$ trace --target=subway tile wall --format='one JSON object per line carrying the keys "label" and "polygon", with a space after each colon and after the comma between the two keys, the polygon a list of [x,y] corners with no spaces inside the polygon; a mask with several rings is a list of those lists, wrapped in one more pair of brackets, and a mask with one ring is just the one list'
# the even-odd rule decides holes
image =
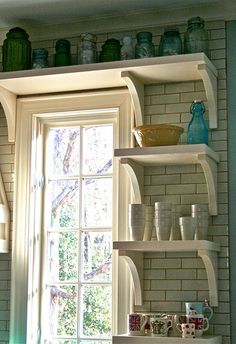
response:
{"label": "subway tile wall", "polygon": [[[218,166],[218,215],[210,218],[209,239],[221,244],[221,251],[219,255],[219,306],[214,309],[214,313],[208,333],[223,336],[223,344],[230,344],[229,276],[228,267],[228,226],[227,161],[227,125],[225,51],[225,21],[206,22],[210,41],[210,58],[218,70],[218,129],[209,132],[209,146],[220,154],[220,162]],[[201,301],[208,297],[208,288],[205,269],[202,261],[195,253],[189,252],[179,254],[174,253],[151,253],[145,254],[144,263],[144,306],[135,308],[138,311],[178,313],[184,312],[184,301]],[[181,205],[183,210],[183,215],[190,214],[190,206],[194,203],[207,203],[207,192],[205,180],[201,167],[197,165],[174,166],[145,167],[145,204],[152,204],[156,201],[165,201]],[[145,123],[169,123],[181,125],[185,130],[181,137],[181,143],[186,143],[186,130],[190,117],[189,108],[192,100],[199,99],[207,101],[202,81],[189,82],[158,85],[149,85],[145,87]],[[8,344],[9,326],[9,318],[11,258],[10,254],[0,254],[0,343]],[[7,130],[5,116],[2,110],[0,116],[0,166],[9,203],[12,211],[14,177],[14,144],[9,144],[7,140]],[[128,34],[132,34],[135,42],[135,36],[138,31],[144,31],[140,26],[140,30],[129,32],[111,32],[107,34],[97,34],[97,45],[99,51],[105,39],[113,37],[119,39]],[[56,40],[42,40],[32,41],[32,48],[45,47],[49,52],[49,63],[52,67]],[[77,64],[77,48],[78,38],[73,34],[68,33],[66,38],[70,40],[72,47],[73,63]],[[153,33],[153,40],[157,48],[163,31],[162,27],[145,28]],[[180,25],[179,28],[182,36],[186,29],[186,25]],[[152,237],[155,241],[155,232]],[[206,119],[208,115],[206,110]]]}

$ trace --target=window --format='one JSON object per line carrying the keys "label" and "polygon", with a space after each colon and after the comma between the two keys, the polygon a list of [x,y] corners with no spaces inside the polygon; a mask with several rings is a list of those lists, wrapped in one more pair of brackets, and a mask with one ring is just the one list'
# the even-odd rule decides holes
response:
{"label": "window", "polygon": [[[126,326],[126,315],[129,311],[129,278],[124,264],[118,262],[116,254],[112,254],[112,240],[126,239],[127,207],[129,198],[127,190],[130,186],[125,173],[115,160],[112,164],[113,148],[119,146],[129,146],[131,138],[130,130],[132,121],[130,101],[125,90],[75,95],[35,98],[23,98],[18,101],[18,112],[16,148],[16,190],[13,247],[13,263],[10,344],[50,343],[65,344],[110,344],[111,335],[124,331]],[[122,275],[122,282],[119,286],[119,275]]]}

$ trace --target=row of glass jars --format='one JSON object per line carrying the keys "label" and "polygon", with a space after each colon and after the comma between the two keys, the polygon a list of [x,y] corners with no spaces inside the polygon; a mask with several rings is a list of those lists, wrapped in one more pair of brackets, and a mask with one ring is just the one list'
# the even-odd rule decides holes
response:
{"label": "row of glass jars", "polygon": [[[155,52],[155,47],[152,41],[152,32],[139,32],[137,35],[137,42],[134,47],[132,36],[124,36],[121,44],[119,40],[113,38],[109,39],[102,45],[100,54],[98,55],[96,44],[96,36],[90,33],[82,34],[78,52],[78,64],[84,64],[122,60],[126,60],[136,58],[141,58],[152,57],[157,55],[161,56],[188,53],[204,52],[208,56],[208,44],[207,33],[204,27],[204,20],[199,17],[195,17],[188,20],[188,28],[184,35],[184,41],[183,45],[178,28],[171,27],[166,29],[161,37],[158,53]],[[45,48],[34,49],[32,55],[32,65],[31,62],[31,45],[28,34],[22,28],[13,28],[8,33],[3,45],[3,71],[8,71],[24,69],[48,67],[48,52]],[[71,59],[70,42],[65,39],[61,39],[56,42],[55,51],[56,49],[54,66],[62,66],[71,65]]]}

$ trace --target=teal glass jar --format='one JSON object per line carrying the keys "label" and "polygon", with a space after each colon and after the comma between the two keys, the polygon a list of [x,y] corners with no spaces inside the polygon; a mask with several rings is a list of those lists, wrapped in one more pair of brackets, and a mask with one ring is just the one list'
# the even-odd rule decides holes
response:
{"label": "teal glass jar", "polygon": [[107,62],[112,61],[121,60],[121,45],[119,40],[111,38],[111,39],[106,40],[106,42],[102,45],[102,49],[100,53],[100,59],[99,57],[100,62]]}
{"label": "teal glass jar", "polygon": [[48,66],[48,51],[46,49],[42,48],[36,48],[38,49],[34,49],[32,55],[32,68],[34,69],[43,68],[47,68]]}
{"label": "teal glass jar", "polygon": [[135,52],[132,37],[130,36],[124,36],[122,40],[121,55],[121,60],[127,60],[134,59],[135,57]]}
{"label": "teal glass jar", "polygon": [[195,100],[191,105],[190,110],[191,115],[192,113],[192,118],[188,126],[187,133],[187,143],[190,144],[207,144],[208,146],[208,128],[206,123],[204,119],[205,107],[202,101],[199,101]]}
{"label": "teal glass jar", "polygon": [[55,46],[56,51],[55,58],[55,66],[66,66],[71,65],[71,56],[70,47],[70,43],[68,40],[64,39],[59,39],[56,43],[56,48]]}
{"label": "teal glass jar", "polygon": [[159,55],[161,56],[174,55],[181,54],[182,52],[182,42],[179,31],[178,29],[174,27],[170,27],[165,29],[164,33],[161,38],[159,48]]}
{"label": "teal glass jar", "polygon": [[29,36],[24,29],[17,27],[14,28],[9,30],[10,31],[6,34],[7,38],[4,40],[3,47],[3,71],[13,71],[29,69],[31,68],[31,42],[28,40]]}
{"label": "teal glass jar", "polygon": [[207,31],[205,30],[205,26],[204,21],[202,18],[198,17],[193,17],[188,20],[188,25],[187,30],[184,35],[184,53],[191,53],[204,52],[207,56],[209,55],[208,46],[208,42]]}
{"label": "teal glass jar", "polygon": [[136,59],[143,58],[154,57],[155,55],[155,48],[153,43],[152,42],[152,33],[150,32],[139,32],[137,35],[137,43],[135,47],[135,57]]}

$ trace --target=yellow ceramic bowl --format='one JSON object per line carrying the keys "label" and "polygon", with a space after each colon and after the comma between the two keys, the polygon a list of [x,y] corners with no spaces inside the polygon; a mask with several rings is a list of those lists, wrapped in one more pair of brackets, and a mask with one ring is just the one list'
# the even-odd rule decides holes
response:
{"label": "yellow ceramic bowl", "polygon": [[175,145],[178,143],[180,136],[183,132],[184,130],[182,127],[174,125],[166,124],[160,124],[156,125],[144,125],[136,127],[132,130],[138,143],[140,147],[160,146]]}

